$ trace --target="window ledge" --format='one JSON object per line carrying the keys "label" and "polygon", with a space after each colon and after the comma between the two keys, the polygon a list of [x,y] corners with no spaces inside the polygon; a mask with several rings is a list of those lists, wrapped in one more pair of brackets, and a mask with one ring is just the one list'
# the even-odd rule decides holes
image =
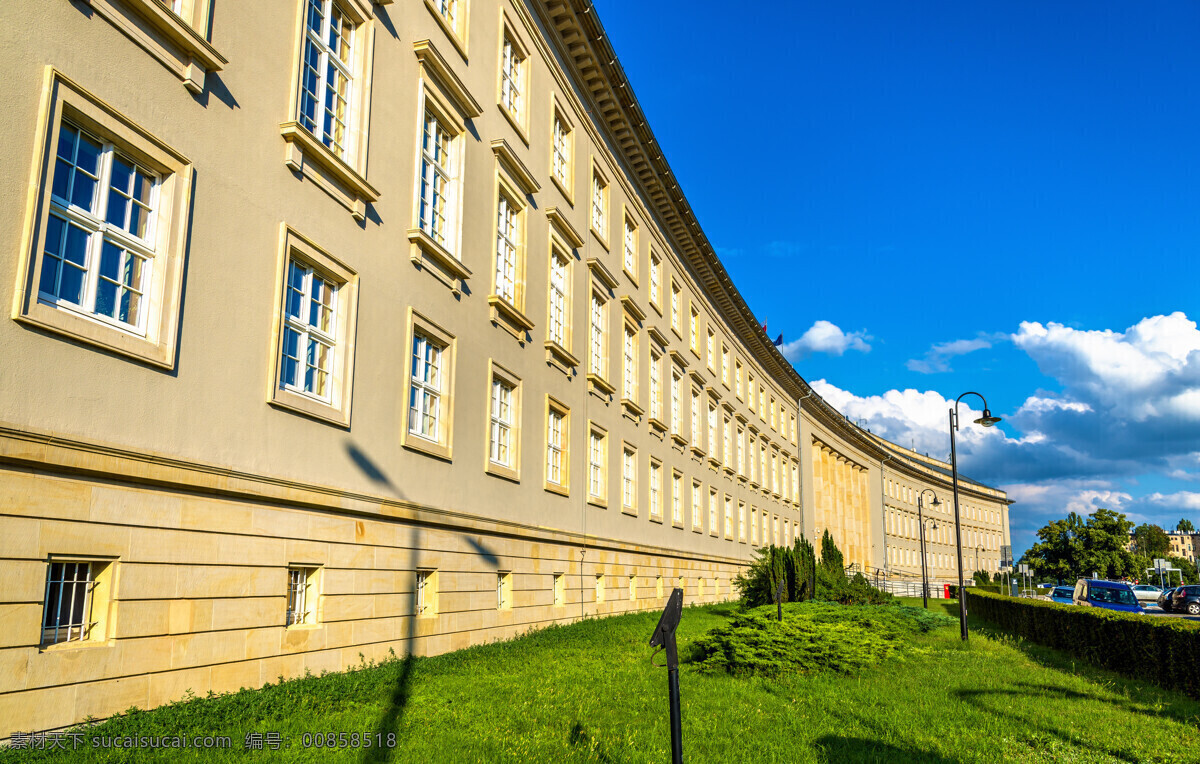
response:
{"label": "window ledge", "polygon": [[601,376],[595,373],[588,373],[587,378],[589,383],[589,387],[597,390],[606,395],[612,395],[615,391],[615,387]]}
{"label": "window ledge", "polygon": [[647,420],[651,427],[657,430],[661,433],[665,433],[667,429],[667,425],[658,418],[652,416]]}
{"label": "window ledge", "polygon": [[588,496],[587,501],[588,505],[604,509],[607,509],[607,500],[603,498],[594,496]]}
{"label": "window ledge", "polygon": [[706,461],[709,467],[719,471],[721,467],[721,462],[717,457],[713,456],[708,456]]}
{"label": "window ledge", "polygon": [[732,476],[735,474],[735,470],[731,467],[727,465],[723,468],[726,475]]}
{"label": "window ledge", "polygon": [[706,452],[701,448],[694,445],[690,447],[690,451],[693,456],[700,458],[704,457]]}
{"label": "window ledge", "polygon": [[[457,32],[448,22],[437,9],[432,0],[425,0],[425,4],[450,41],[460,54],[464,62],[468,61],[466,46],[464,42],[459,36]],[[390,3],[392,0],[376,0],[377,4]]]}
{"label": "window ledge", "polygon": [[593,225],[589,225],[589,229],[594,238],[598,241],[605,251],[609,251],[610,247],[608,241]]}
{"label": "window ledge", "polygon": [[569,496],[569,486],[561,485],[548,481],[544,483],[544,490],[548,492],[560,495],[565,497]]}
{"label": "window ledge", "polygon": [[684,529],[684,525],[682,520],[672,520],[671,527],[678,529]]}
{"label": "window ledge", "polygon": [[573,207],[573,195],[569,190],[566,184],[555,175],[551,174],[551,179],[553,183],[558,189],[568,204]]}
{"label": "window ledge", "polygon": [[326,403],[299,393],[276,386],[272,398],[268,402],[273,406],[293,412],[346,429],[350,428],[350,413],[348,405],[344,410],[330,403]]}
{"label": "window ledge", "polygon": [[137,44],[174,72],[188,91],[196,94],[203,93],[207,71],[219,71],[229,62],[212,45],[185,21],[156,0],[83,0],[83,2],[124,32]]}
{"label": "window ledge", "polygon": [[417,452],[448,462],[452,462],[452,450],[450,445],[432,441],[406,430],[401,445],[405,448]]}
{"label": "window ledge", "polygon": [[516,117],[512,115],[510,111],[501,104],[497,102],[497,107],[509,123],[514,129],[518,136],[527,148],[530,144],[528,134],[525,128]]}
{"label": "window ledge", "polygon": [[683,436],[678,433],[671,433],[671,439],[677,446],[683,447],[687,445],[687,440]]}
{"label": "window ledge", "polygon": [[516,483],[520,483],[520,477],[519,470],[515,469],[498,464],[489,460],[485,472],[494,476],[511,481]]}
{"label": "window ledge", "polygon": [[314,181],[350,210],[355,220],[362,221],[366,216],[366,205],[379,199],[379,192],[357,171],[336,155],[296,121],[290,121],[280,124],[281,134],[287,145],[285,162],[289,168]]}
{"label": "window ledge", "polygon": [[418,228],[408,230],[408,237],[411,243],[410,259],[418,267],[425,269],[449,287],[457,297],[462,294],[460,282],[465,282],[473,275],[471,270],[445,248],[434,240],[424,231]]}
{"label": "window ledge", "polygon": [[644,414],[644,410],[633,400],[626,398],[622,398],[621,403],[626,413],[639,420]]}
{"label": "window ledge", "polygon": [[544,345],[547,352],[547,362],[556,364],[566,372],[578,366],[579,360],[565,348],[558,343],[552,340],[547,340]]}
{"label": "window ledge", "polygon": [[637,517],[638,515],[638,511],[636,507],[629,507],[623,505],[621,510],[622,514],[630,516]]}
{"label": "window ledge", "polygon": [[662,515],[658,515],[651,513],[648,518],[651,522],[662,525],[664,522]]}
{"label": "window ledge", "polygon": [[534,328],[535,324],[521,311],[505,298],[492,293],[488,298],[488,303],[491,307],[491,320],[494,324],[501,325],[523,343],[526,341],[526,333]]}

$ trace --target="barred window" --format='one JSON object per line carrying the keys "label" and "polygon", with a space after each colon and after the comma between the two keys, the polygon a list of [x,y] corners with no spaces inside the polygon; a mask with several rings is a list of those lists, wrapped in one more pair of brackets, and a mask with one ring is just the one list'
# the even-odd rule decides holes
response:
{"label": "barred window", "polygon": [[289,626],[315,623],[315,593],[313,589],[315,568],[291,567],[288,570],[288,595],[285,625]]}
{"label": "barred window", "polygon": [[47,578],[42,629],[42,644],[47,645],[77,641],[89,640],[94,622],[92,616],[92,595],[95,584],[92,562],[50,562]]}

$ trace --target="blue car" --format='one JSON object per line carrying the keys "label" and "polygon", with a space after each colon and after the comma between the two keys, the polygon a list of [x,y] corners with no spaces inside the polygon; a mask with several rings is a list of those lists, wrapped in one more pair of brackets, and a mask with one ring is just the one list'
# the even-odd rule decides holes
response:
{"label": "blue car", "polygon": [[1122,612],[1145,613],[1129,584],[1095,579],[1079,579],[1073,591],[1073,602],[1077,605],[1096,607]]}
{"label": "blue car", "polygon": [[1049,598],[1056,603],[1069,605],[1073,604],[1074,587],[1069,586],[1057,586],[1052,591]]}

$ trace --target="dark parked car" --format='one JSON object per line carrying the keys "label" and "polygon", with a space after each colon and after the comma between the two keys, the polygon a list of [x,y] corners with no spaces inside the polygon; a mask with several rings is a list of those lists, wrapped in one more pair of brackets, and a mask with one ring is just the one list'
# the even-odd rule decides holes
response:
{"label": "dark parked car", "polygon": [[1200,615],[1200,586],[1190,585],[1177,588],[1173,593],[1170,602],[1172,612],[1177,612],[1186,613],[1190,615]]}
{"label": "dark parked car", "polygon": [[[1079,579],[1074,589],[1073,600],[1075,604],[1125,612],[1144,613],[1130,585],[1125,583],[1094,579]],[[1200,596],[1197,596],[1197,613],[1200,613]],[[1195,587],[1199,592],[1200,587]]]}
{"label": "dark parked car", "polygon": [[1159,595],[1158,602],[1159,607],[1165,612],[1171,612],[1170,599],[1175,590],[1173,587],[1165,590]]}

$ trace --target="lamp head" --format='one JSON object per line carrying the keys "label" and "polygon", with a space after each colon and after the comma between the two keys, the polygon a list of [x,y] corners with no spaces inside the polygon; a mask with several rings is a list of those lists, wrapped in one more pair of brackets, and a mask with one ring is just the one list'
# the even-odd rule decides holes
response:
{"label": "lamp head", "polygon": [[937,497],[935,494],[931,503],[932,506],[940,506],[942,503]]}
{"label": "lamp head", "polygon": [[1002,417],[997,417],[992,415],[989,409],[985,408],[982,415],[979,419],[973,420],[977,423],[985,427],[990,427],[1002,421]]}

